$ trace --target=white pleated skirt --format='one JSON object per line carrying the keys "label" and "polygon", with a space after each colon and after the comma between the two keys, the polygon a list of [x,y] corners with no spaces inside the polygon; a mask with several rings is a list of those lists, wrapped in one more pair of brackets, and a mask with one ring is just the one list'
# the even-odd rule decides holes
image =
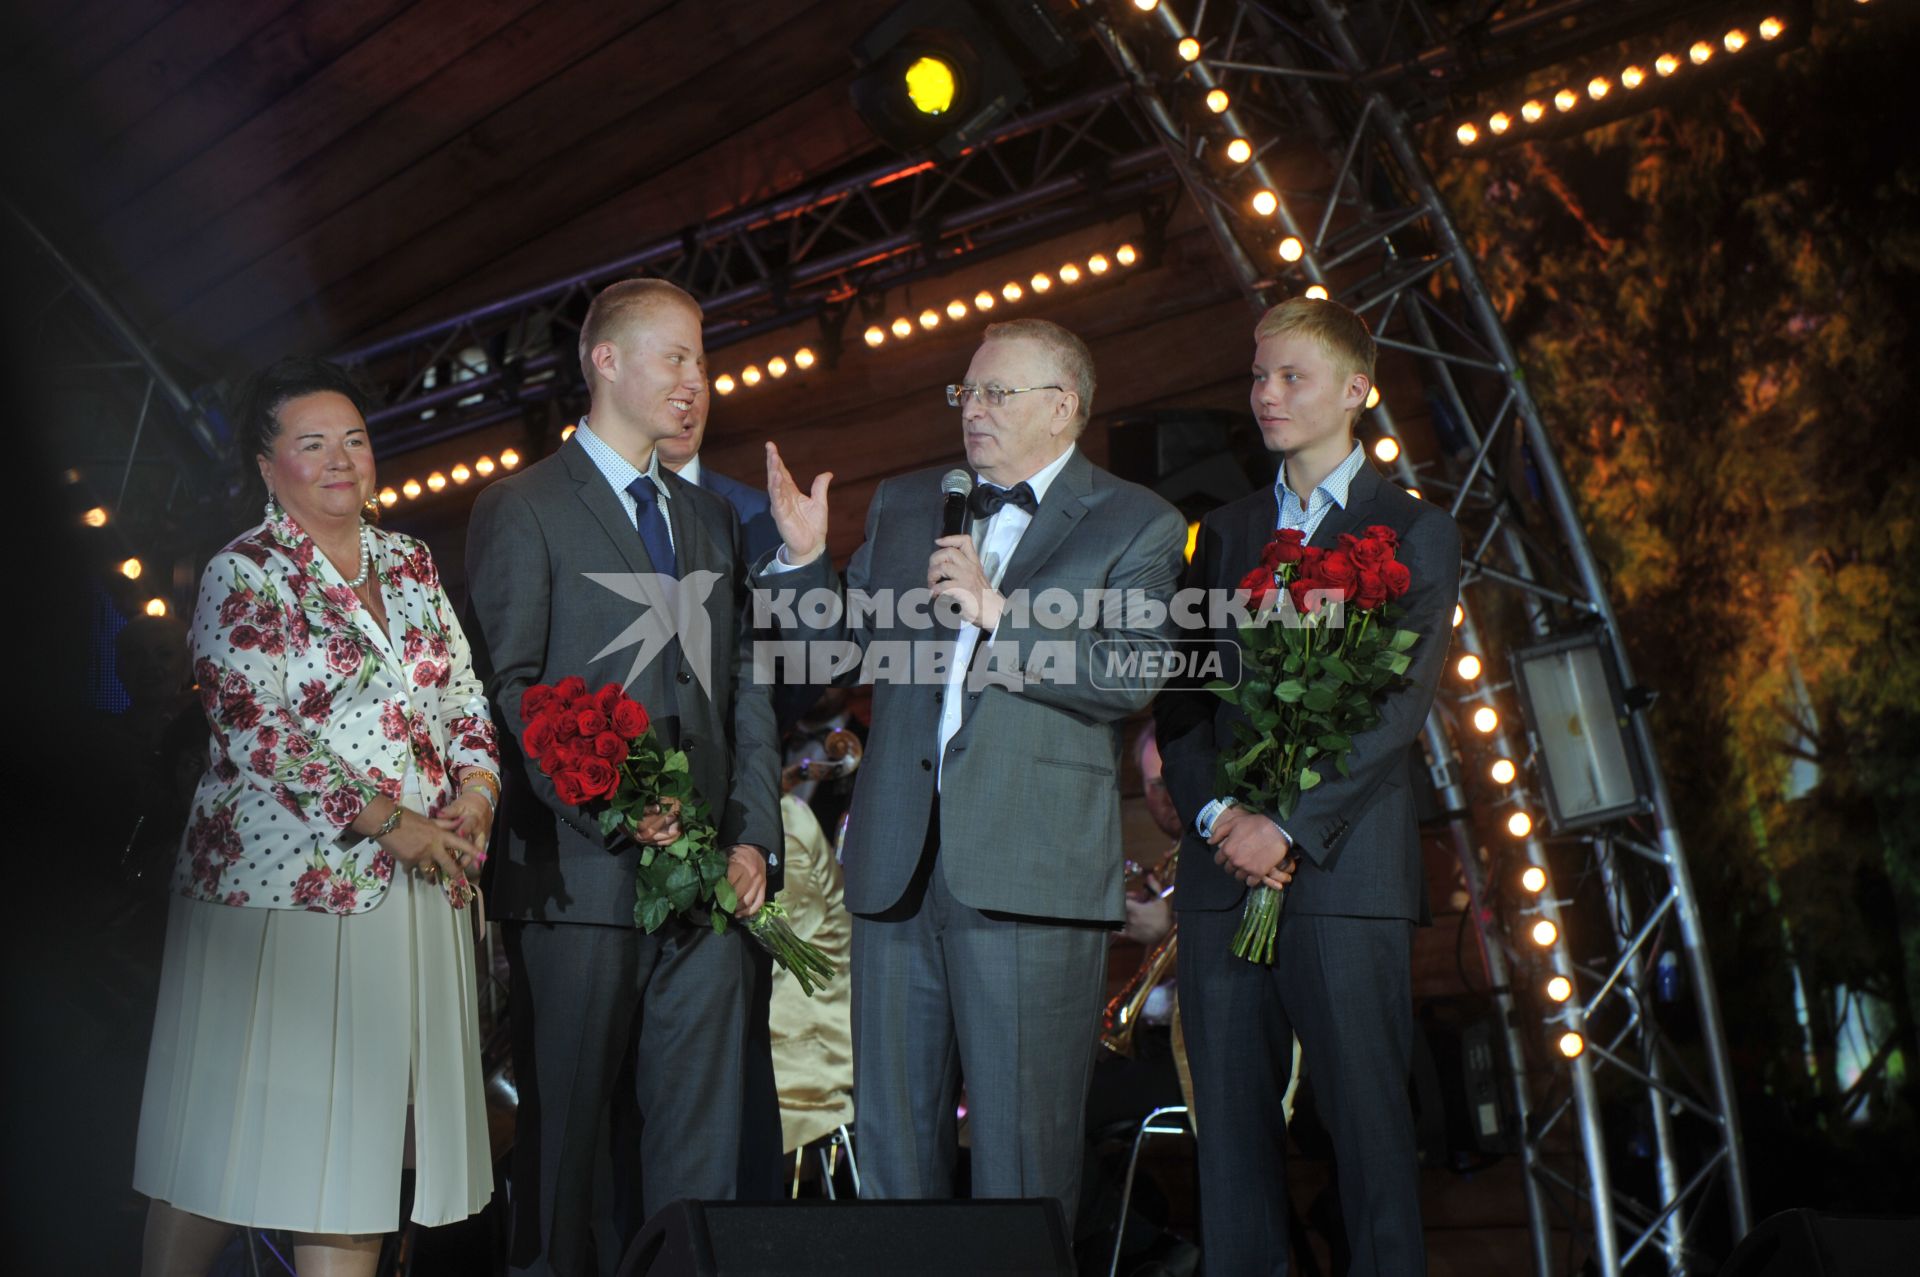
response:
{"label": "white pleated skirt", "polygon": [[429,1227],[461,1220],[484,1208],[493,1190],[481,1073],[471,913],[453,909],[439,889],[399,871],[374,909],[346,917],[297,910],[233,907],[175,897],[172,902],[133,1175],[136,1190],[196,1215],[245,1226],[310,1233],[378,1234],[396,1230],[409,1104],[414,1128],[413,1221]]}

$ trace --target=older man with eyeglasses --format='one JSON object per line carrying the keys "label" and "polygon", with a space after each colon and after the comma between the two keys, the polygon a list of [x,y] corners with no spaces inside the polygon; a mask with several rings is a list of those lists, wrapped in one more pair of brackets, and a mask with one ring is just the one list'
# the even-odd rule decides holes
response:
{"label": "older man with eyeglasses", "polygon": [[[887,480],[877,490],[843,584],[826,556],[828,474],[803,491],[768,444],[769,497],[784,546],[758,570],[758,583],[776,589],[822,587],[862,593],[930,591],[951,619],[946,628],[916,628],[914,608],[855,609],[853,622],[804,628],[819,613],[800,608],[801,637],[916,653],[935,643],[950,657],[929,682],[876,680],[872,732],[845,844],[846,903],[855,917],[852,965],[856,1100],[863,1196],[932,1198],[952,1195],[958,1084],[967,1084],[974,1197],[1056,1197],[1071,1205],[1077,1196],[1086,1092],[1104,983],[1107,932],[1125,921],[1118,797],[1119,722],[1149,703],[1160,683],[1128,656],[1166,643],[1166,611],[1183,564],[1185,522],[1162,498],[1096,468],[1074,444],[1090,416],[1095,374],[1085,343],[1057,324],[1031,319],[989,326],[963,383],[946,387],[974,475],[970,531],[941,537],[942,467]],[[1087,591],[1113,590],[1141,607],[1065,617],[1024,602],[1058,587],[1079,603]],[[983,681],[981,668],[1018,674]]]}

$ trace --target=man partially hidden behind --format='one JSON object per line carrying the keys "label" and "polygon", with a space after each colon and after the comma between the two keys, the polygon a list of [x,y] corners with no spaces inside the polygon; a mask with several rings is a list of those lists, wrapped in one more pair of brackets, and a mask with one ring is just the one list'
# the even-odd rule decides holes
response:
{"label": "man partially hidden behind", "polygon": [[[1161,646],[1164,621],[1105,614],[1083,629],[1077,616],[1058,629],[1007,601],[1049,589],[1118,591],[1164,606],[1181,570],[1185,530],[1180,514],[1156,495],[1096,468],[1074,445],[1088,418],[1095,378],[1086,345],[1054,323],[1026,320],[989,326],[962,385],[946,387],[977,482],[970,533],[941,538],[941,470],[890,478],[877,489],[843,586],[850,593],[927,591],[958,606],[958,628],[918,629],[899,606],[799,635],[906,653],[933,640],[955,647],[950,669],[928,686],[886,679],[875,684],[872,734],[853,801],[845,848],[846,902],[854,917],[852,965],[858,1147],[863,1196],[939,1198],[953,1194],[956,1092],[962,1075],[968,1088],[973,1196],[1076,1199],[1086,1096],[1104,982],[1107,930],[1124,921],[1117,780],[1120,720],[1148,704],[1159,683],[1117,659],[1118,677],[1096,677],[1093,662]],[[826,554],[828,474],[801,490],[770,443],[768,490],[785,547],[756,573],[756,584],[772,590],[841,588]],[[1066,649],[1056,674],[1011,687],[971,681],[968,666],[1016,659],[1023,665],[1043,641]],[[796,609],[803,627],[820,613]]]}
{"label": "man partially hidden behind", "polygon": [[[1353,436],[1371,386],[1377,348],[1360,317],[1335,302],[1298,298],[1271,309],[1256,326],[1251,403],[1265,446],[1283,459],[1276,484],[1211,513],[1203,521],[1186,583],[1214,590],[1234,590],[1277,528],[1301,528],[1311,545],[1333,548],[1339,536],[1381,524],[1395,529],[1412,581],[1399,625],[1420,633],[1406,684],[1382,698],[1380,724],[1354,738],[1348,775],[1329,772],[1286,820],[1229,803],[1216,789],[1216,761],[1233,740],[1234,707],[1203,691],[1168,691],[1154,710],[1167,781],[1186,827],[1176,899],[1180,933],[1178,990],[1194,1087],[1206,1270],[1221,1277],[1289,1272],[1283,1099],[1295,1033],[1333,1141],[1354,1274],[1401,1276],[1425,1271],[1413,1126],[1407,1089],[1412,1036],[1410,969],[1412,927],[1428,916],[1409,766],[1447,653],[1460,566],[1460,533],[1449,515],[1382,480]],[[1261,883],[1288,887],[1271,966],[1253,964],[1229,952],[1248,886]]]}
{"label": "man partially hidden behind", "polygon": [[[651,935],[634,926],[635,876],[642,841],[663,847],[680,832],[672,813],[653,812],[634,834],[605,838],[516,748],[526,689],[577,674],[590,688],[616,682],[647,708],[663,741],[686,751],[694,784],[712,811],[744,916],[764,901],[769,853],[781,847],[777,739],[766,690],[751,679],[740,521],[724,499],[682,480],[663,465],[656,445],[682,433],[707,392],[698,303],[663,280],[612,284],[594,300],[581,331],[580,355],[592,410],[556,454],[483,490],[471,518],[467,558],[474,642],[502,730],[508,788],[501,816],[507,835],[490,868],[489,911],[506,920],[515,1070],[520,1099],[514,1154],[513,1271],[582,1275],[612,1263],[645,1218],[674,1198],[731,1199],[737,1184],[751,943],[737,927],[723,934],[673,918]],[[595,1160],[612,1155],[611,1235],[596,1234]],[[656,645],[642,661],[631,626]],[[632,1087],[625,1103],[609,1106],[616,1087]]]}

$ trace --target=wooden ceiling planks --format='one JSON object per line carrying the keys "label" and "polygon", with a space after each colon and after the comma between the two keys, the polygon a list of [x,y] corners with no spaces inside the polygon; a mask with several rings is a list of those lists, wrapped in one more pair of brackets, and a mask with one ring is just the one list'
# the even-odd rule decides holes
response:
{"label": "wooden ceiling planks", "polygon": [[35,81],[58,88],[84,77],[179,8],[183,0],[83,0],[79,3],[60,3],[56,0],[31,0],[30,4],[13,0],[7,22],[18,31],[8,63],[9,80],[31,69]]}

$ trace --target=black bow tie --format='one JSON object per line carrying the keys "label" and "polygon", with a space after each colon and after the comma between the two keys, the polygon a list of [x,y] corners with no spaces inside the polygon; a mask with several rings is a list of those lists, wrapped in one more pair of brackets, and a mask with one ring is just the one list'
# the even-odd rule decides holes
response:
{"label": "black bow tie", "polygon": [[1021,482],[1008,489],[984,483],[976,485],[969,496],[969,510],[974,517],[985,519],[993,517],[1005,506],[1011,505],[1026,512],[1031,518],[1037,510],[1038,503],[1028,482]]}

